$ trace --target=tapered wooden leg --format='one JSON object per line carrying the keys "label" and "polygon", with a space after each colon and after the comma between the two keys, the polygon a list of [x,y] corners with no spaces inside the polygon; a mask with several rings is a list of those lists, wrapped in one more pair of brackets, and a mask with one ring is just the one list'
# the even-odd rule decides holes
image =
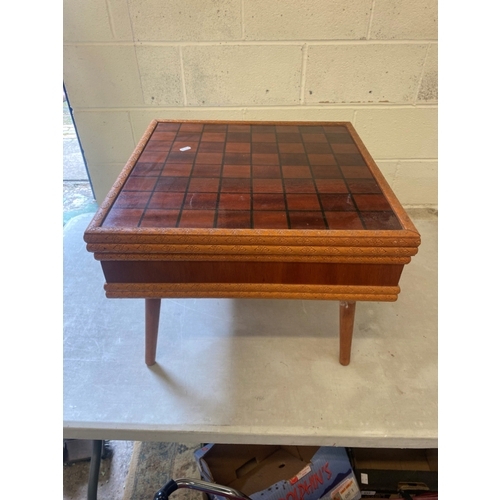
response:
{"label": "tapered wooden leg", "polygon": [[355,314],[356,302],[352,301],[340,301],[340,308],[339,312],[340,322],[340,353],[339,358],[340,364],[347,366],[350,362],[352,338]]}
{"label": "tapered wooden leg", "polygon": [[154,365],[156,361],[156,353],[158,333],[161,299],[145,299],[145,361],[148,366]]}

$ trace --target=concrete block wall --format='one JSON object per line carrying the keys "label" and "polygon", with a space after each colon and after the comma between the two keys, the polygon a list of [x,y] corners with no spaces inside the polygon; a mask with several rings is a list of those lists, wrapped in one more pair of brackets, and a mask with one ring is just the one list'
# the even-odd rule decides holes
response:
{"label": "concrete block wall", "polygon": [[64,81],[98,202],[102,201],[151,119],[316,120],[351,121],[404,206],[437,206],[437,0],[235,0],[64,0]]}

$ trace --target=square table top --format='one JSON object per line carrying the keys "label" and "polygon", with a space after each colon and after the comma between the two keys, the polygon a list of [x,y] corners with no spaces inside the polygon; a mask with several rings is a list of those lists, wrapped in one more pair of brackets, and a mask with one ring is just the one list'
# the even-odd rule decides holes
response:
{"label": "square table top", "polygon": [[98,229],[101,233],[136,229],[140,231],[230,229],[277,231],[289,230],[302,232],[319,231],[391,231],[408,229],[417,233],[351,124],[346,122],[188,122],[153,120],[116,182],[89,229]]}

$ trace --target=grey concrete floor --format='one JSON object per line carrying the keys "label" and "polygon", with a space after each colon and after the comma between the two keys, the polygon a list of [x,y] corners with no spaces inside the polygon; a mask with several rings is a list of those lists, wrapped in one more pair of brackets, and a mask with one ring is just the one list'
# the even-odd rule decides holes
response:
{"label": "grey concrete floor", "polygon": [[[110,441],[109,446],[111,450],[111,456],[101,461],[97,498],[101,500],[120,500],[124,497],[124,493],[132,454],[134,445],[133,441]],[[90,467],[90,461],[87,460],[63,465],[63,500],[86,500]]]}

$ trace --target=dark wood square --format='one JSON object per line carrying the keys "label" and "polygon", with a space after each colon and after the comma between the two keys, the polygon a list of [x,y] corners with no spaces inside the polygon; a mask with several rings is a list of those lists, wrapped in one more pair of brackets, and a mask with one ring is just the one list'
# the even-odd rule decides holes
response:
{"label": "dark wood square", "polygon": [[308,165],[308,158],[306,154],[296,153],[280,153],[280,159],[282,166],[297,166],[295,165],[301,166]]}
{"label": "dark wood square", "polygon": [[[251,145],[248,141],[248,143],[235,142],[233,143],[226,143],[225,148],[226,154],[229,153],[248,153],[248,155],[251,151]],[[227,158],[226,161],[228,161]]]}
{"label": "dark wood square", "polygon": [[249,193],[251,190],[251,183],[250,179],[244,178],[222,178],[220,192],[243,193]]}
{"label": "dark wood square", "polygon": [[186,209],[182,211],[179,223],[179,227],[184,228],[211,228],[214,224],[215,210],[186,210]]}
{"label": "dark wood square", "polygon": [[162,172],[162,176],[168,176],[189,177],[192,170],[192,165],[178,164],[166,164]]}
{"label": "dark wood square", "polygon": [[219,198],[218,209],[220,214],[221,210],[243,210],[250,211],[251,205],[251,201],[250,194],[246,193],[220,193]]}
{"label": "dark wood square", "polygon": [[220,184],[220,178],[200,178],[192,177],[189,184],[188,190],[191,192],[218,192]]}
{"label": "dark wood square", "polygon": [[173,123],[175,122],[168,123],[164,122],[160,122],[156,125],[155,132],[168,131],[179,131],[179,129],[184,128],[181,123]]}
{"label": "dark wood square", "polygon": [[316,187],[319,193],[348,193],[349,191],[345,181],[342,179],[316,179]]}
{"label": "dark wood square", "polygon": [[222,168],[220,163],[217,164],[210,165],[204,164],[195,164],[192,173],[192,177],[220,177]]}
{"label": "dark wood square", "polygon": [[184,200],[184,193],[172,192],[154,192],[151,197],[148,207],[152,208],[161,209],[179,209],[182,207]]}
{"label": "dark wood square", "polygon": [[316,187],[312,179],[284,179],[285,193],[316,193]]}
{"label": "dark wood square", "polygon": [[158,176],[161,172],[163,167],[163,163],[138,162],[134,171],[133,176]]}
{"label": "dark wood square", "polygon": [[285,211],[285,200],[283,195],[275,193],[270,194],[260,193],[254,193],[252,197],[253,203],[253,211]]}
{"label": "dark wood square", "polygon": [[289,229],[287,214],[285,211],[264,211],[258,212],[258,211],[253,213],[253,227],[257,229]]}
{"label": "dark wood square", "polygon": [[381,193],[381,190],[375,180],[371,179],[348,179],[346,182],[350,192],[353,193],[369,193],[373,194],[377,193]]}
{"label": "dark wood square", "polygon": [[302,211],[321,210],[321,207],[319,203],[318,196],[315,194],[290,194],[286,193],[286,199],[288,210],[292,211],[298,210]]}
{"label": "dark wood square", "polygon": [[382,194],[354,194],[354,199],[359,210],[362,211],[386,211],[390,212],[391,210],[390,204]]}
{"label": "dark wood square", "polygon": [[187,177],[161,177],[158,181],[155,190],[158,191],[166,191],[181,192],[185,192],[187,188],[189,180]]}
{"label": "dark wood square", "polygon": [[266,154],[256,153],[252,153],[251,158],[252,164],[257,165],[280,165],[280,160],[278,154],[272,154],[270,153]]}
{"label": "dark wood square", "polygon": [[124,190],[131,191],[145,191],[149,192],[153,191],[157,181],[157,178],[149,177],[134,177],[129,178],[125,184]]}
{"label": "dark wood square", "polygon": [[116,200],[115,205],[118,208],[145,208],[151,196],[149,192],[137,191],[122,191]]}
{"label": "dark wood square", "polygon": [[349,193],[344,194],[321,194],[320,197],[321,205],[325,211],[355,211],[356,207],[354,204],[352,195]]}
{"label": "dark wood square", "polygon": [[393,212],[361,212],[360,216],[362,219],[366,229],[373,230],[377,229],[388,230],[394,230],[401,229],[401,225],[397,218]]}
{"label": "dark wood square", "polygon": [[220,153],[224,152],[225,143],[221,142],[201,142],[198,147],[198,152],[201,153]]}
{"label": "dark wood square", "polygon": [[177,222],[179,215],[180,210],[171,210],[151,209],[147,209],[144,213],[139,227],[152,228],[176,228]]}
{"label": "dark wood square", "polygon": [[250,143],[251,141],[251,135],[250,133],[238,132],[229,132],[227,135],[227,142],[230,143]]}
{"label": "dark wood square", "polygon": [[216,165],[220,167],[223,157],[223,153],[203,153],[199,152],[196,157],[196,161],[195,162],[196,164],[200,164],[207,165],[207,164]]}
{"label": "dark wood square", "polygon": [[267,154],[269,153],[274,154],[278,153],[278,148],[276,143],[274,142],[257,142],[259,143],[254,143],[251,145],[252,153],[261,154]]}
{"label": "dark wood square", "polygon": [[223,211],[219,211],[217,219],[217,227],[221,228],[246,229],[251,228],[251,211],[235,211],[225,210]]}
{"label": "dark wood square", "polygon": [[323,216],[321,212],[316,212],[299,211],[295,212],[289,212],[290,223],[291,229],[316,229],[314,230],[322,229],[326,229],[326,225]]}
{"label": "dark wood square", "polygon": [[224,165],[222,175],[223,177],[246,178],[251,178],[251,165]]}
{"label": "dark wood square", "polygon": [[217,205],[218,193],[196,192],[188,192],[186,196],[185,201],[183,206],[184,210],[215,210]]}
{"label": "dark wood square", "polygon": [[252,188],[254,193],[283,193],[283,183],[282,179],[266,179],[254,178],[253,181]]}
{"label": "dark wood square", "polygon": [[319,179],[337,179],[342,178],[342,173],[340,169],[336,166],[332,165],[314,165],[310,167],[314,178]]}
{"label": "dark wood square", "polygon": [[203,142],[225,142],[226,138],[226,134],[221,132],[204,132],[201,138],[202,143]]}
{"label": "dark wood square", "polygon": [[133,209],[135,208],[128,209],[120,208],[116,207],[107,215],[102,224],[102,227],[107,228],[119,228],[124,226],[127,227],[137,227],[138,224],[143,213],[143,209]]}
{"label": "dark wood square", "polygon": [[325,215],[329,229],[336,230],[360,230],[364,228],[363,224],[357,212],[333,212],[325,211]]}
{"label": "dark wood square", "polygon": [[307,166],[294,166],[284,165],[282,169],[283,178],[287,179],[288,178],[300,178],[311,179],[311,169]]}
{"label": "dark wood square", "polygon": [[284,143],[280,142],[278,145],[279,147],[279,151],[281,154],[288,153],[298,153],[300,154],[305,152],[304,145],[301,143]]}
{"label": "dark wood square", "polygon": [[252,168],[252,175],[254,179],[259,178],[281,179],[282,176],[280,166],[268,166],[254,165]]}
{"label": "dark wood square", "polygon": [[237,164],[251,164],[251,157],[250,153],[240,153],[226,152],[224,156],[224,164],[228,164],[232,165]]}

